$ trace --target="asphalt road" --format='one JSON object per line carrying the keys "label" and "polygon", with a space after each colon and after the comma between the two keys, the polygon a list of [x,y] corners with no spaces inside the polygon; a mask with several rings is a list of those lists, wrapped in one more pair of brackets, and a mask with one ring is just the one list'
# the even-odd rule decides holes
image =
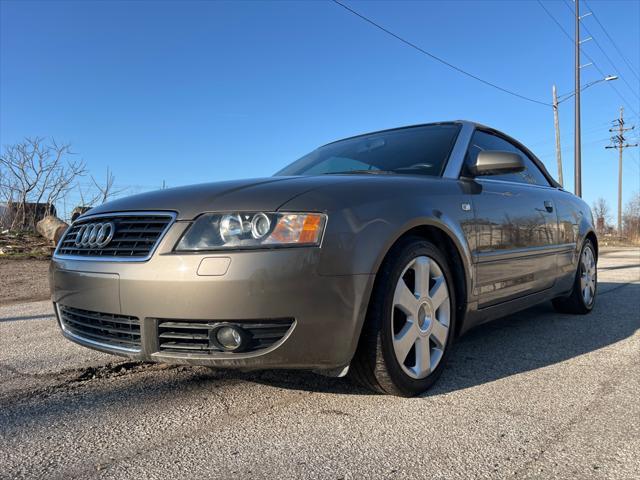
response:
{"label": "asphalt road", "polygon": [[599,262],[599,295],[594,313],[584,317],[555,314],[549,303],[474,330],[458,341],[447,368],[436,387],[422,398],[406,399],[370,394],[341,379],[331,379],[298,372],[237,373],[200,368],[134,364],[71,344],[60,336],[47,301],[0,307],[0,478],[331,478],[581,478],[640,479],[640,249],[604,252]]}

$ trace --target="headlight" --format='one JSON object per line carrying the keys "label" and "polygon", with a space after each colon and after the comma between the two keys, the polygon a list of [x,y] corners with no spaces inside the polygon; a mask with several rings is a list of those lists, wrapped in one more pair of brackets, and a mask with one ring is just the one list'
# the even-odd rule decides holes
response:
{"label": "headlight", "polygon": [[319,246],[327,219],[326,215],[317,213],[274,213],[258,212],[254,213],[238,212],[219,214],[205,214],[201,216],[191,225],[175,247],[175,251],[193,251],[235,248],[263,248],[293,246]]}

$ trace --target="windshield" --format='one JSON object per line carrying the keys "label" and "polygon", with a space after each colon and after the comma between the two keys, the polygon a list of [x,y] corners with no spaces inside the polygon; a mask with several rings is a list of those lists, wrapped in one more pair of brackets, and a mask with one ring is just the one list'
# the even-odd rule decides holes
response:
{"label": "windshield", "polygon": [[319,148],[279,171],[275,176],[307,176],[327,174],[372,173],[396,173],[440,176],[451,151],[460,128],[458,124],[435,124],[430,125],[392,130],[365,135],[332,143]]}

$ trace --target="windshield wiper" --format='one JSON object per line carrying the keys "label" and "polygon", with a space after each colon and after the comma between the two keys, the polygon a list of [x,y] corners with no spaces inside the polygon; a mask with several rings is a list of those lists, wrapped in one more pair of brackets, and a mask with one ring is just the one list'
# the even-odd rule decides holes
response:
{"label": "windshield wiper", "polygon": [[351,174],[391,174],[395,173],[393,171],[383,170],[369,170],[364,169],[360,170],[351,170],[347,171],[329,172],[325,173],[325,175]]}

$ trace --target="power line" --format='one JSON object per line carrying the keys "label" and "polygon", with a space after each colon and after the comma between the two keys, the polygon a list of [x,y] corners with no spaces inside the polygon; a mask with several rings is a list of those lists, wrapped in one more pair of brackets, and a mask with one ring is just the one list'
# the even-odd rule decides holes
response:
{"label": "power line", "polygon": [[537,1],[540,6],[553,21],[558,27],[565,35],[572,43],[574,41],[573,37],[566,31],[562,25],[544,5],[541,0],[537,0]]}
{"label": "power line", "polygon": [[595,13],[590,5],[584,0],[583,0],[585,4],[589,9],[591,11],[594,18],[598,24],[610,41],[620,56],[627,65],[630,71],[634,74],[636,78],[640,81],[640,78],[633,68],[630,63],[624,55],[608,32],[602,24]]}
{"label": "power line", "polygon": [[[543,4],[541,0],[537,0],[538,3],[559,28],[572,43],[574,42],[574,38],[570,35],[553,15]],[[620,98],[629,108],[636,116],[638,113],[612,84],[611,82],[606,82],[615,92]],[[582,52],[587,59],[593,64],[594,67],[604,78],[606,75],[599,67],[590,55],[586,52]]]}
{"label": "power line", "polygon": [[[636,93],[634,88],[628,83],[625,77],[619,73],[620,70],[618,69],[613,61],[605,51],[593,34],[590,31],[587,26],[583,22],[582,26],[587,33],[608,61],[614,71],[619,77],[627,86],[633,95],[637,97],[640,101],[640,96]],[[567,2],[567,0],[563,0],[565,5],[574,15],[574,12],[570,5]]]}
{"label": "power line", "polygon": [[[601,138],[585,142],[583,142],[583,145],[593,145],[604,142],[610,140],[610,137],[603,137],[605,138]],[[538,155],[539,158],[546,158],[551,157],[557,155],[555,154],[557,153],[553,152],[551,153],[547,153],[543,155]],[[561,150],[564,153],[571,151],[573,147],[566,147]]]}
{"label": "power line", "polygon": [[415,44],[398,35],[341,2],[337,0],[331,0],[336,4],[368,23],[412,48],[436,61],[473,79],[500,91],[530,102],[546,106],[553,106],[549,103],[534,99],[510,90],[483,79],[457,66],[452,64],[440,57],[427,51]]}
{"label": "power line", "polygon": [[[567,32],[561,24],[555,17],[544,5],[541,0],[537,0],[538,3],[549,17],[551,18],[558,27],[573,44],[574,38]],[[615,92],[626,105],[637,115],[638,114],[629,103],[615,87],[610,82],[606,82]],[[590,61],[599,73],[604,77],[607,75],[601,70],[597,64],[590,55],[586,52],[582,52],[586,58]]]}
{"label": "power line", "polygon": [[[611,82],[606,82],[614,91],[619,97],[629,108],[634,114],[638,115],[638,113],[631,105],[628,101],[620,92]],[[590,55],[583,51],[582,53],[587,57],[597,71],[605,78],[606,75],[600,68]],[[575,15],[575,11],[571,7],[565,0],[564,3],[572,14]],[[584,24],[581,24],[590,35],[591,35]]]}
{"label": "power line", "polygon": [[[589,127],[590,128],[586,130],[582,130],[583,137],[592,133],[603,132],[606,127],[611,127],[611,121],[608,122],[603,122],[600,124],[598,124],[602,126],[593,126]],[[527,143],[525,144],[530,148],[538,146],[551,144],[555,142],[552,138],[551,140],[547,139],[545,140],[540,140],[535,142]],[[568,134],[573,132],[570,129],[567,133]]]}
{"label": "power line", "polygon": [[[631,105],[627,100],[611,82],[606,82],[614,91],[618,96],[627,106],[635,115],[638,115],[638,113]],[[594,63],[594,67],[597,69],[600,74],[604,76],[605,75],[599,67]]]}

